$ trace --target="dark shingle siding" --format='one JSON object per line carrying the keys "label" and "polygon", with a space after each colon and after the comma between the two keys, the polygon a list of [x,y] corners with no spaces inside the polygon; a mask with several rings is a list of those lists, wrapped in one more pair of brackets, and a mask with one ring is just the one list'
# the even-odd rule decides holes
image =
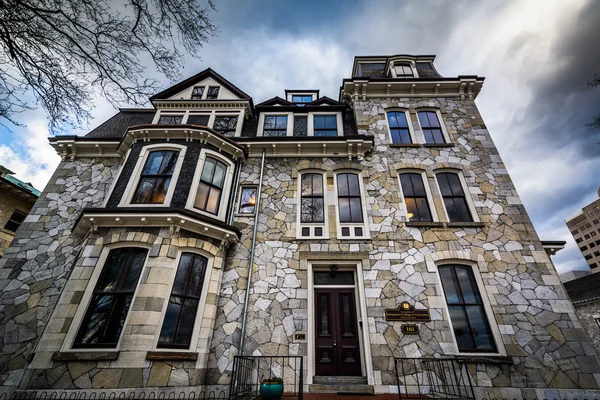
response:
{"label": "dark shingle siding", "polygon": [[594,274],[586,276],[564,283],[564,286],[572,301],[582,301],[600,297],[600,273],[594,273]]}
{"label": "dark shingle siding", "polygon": [[418,74],[420,78],[441,78],[442,76],[437,72],[433,66],[433,63],[429,62],[418,62],[417,64],[416,62],[416,67]]}
{"label": "dark shingle siding", "polygon": [[245,119],[243,125],[241,135],[243,137],[256,137],[257,133],[258,122],[258,118],[254,117],[256,118]]}
{"label": "dark shingle siding", "polygon": [[129,127],[139,125],[148,124],[152,123],[156,110],[141,110],[139,111],[121,111],[84,136],[86,137],[93,138],[122,138]]}
{"label": "dark shingle siding", "polygon": [[357,135],[358,133],[357,127],[354,115],[354,113],[349,107],[343,114],[343,120],[344,136],[348,136]]}

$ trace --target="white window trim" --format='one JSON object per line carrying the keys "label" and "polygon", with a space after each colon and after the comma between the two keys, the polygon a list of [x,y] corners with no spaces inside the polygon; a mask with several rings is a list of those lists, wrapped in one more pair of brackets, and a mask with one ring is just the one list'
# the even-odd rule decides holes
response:
{"label": "white window trim", "polygon": [[[287,125],[286,136],[293,136],[294,114],[293,112],[269,112],[265,113],[261,113],[259,117],[258,126],[257,136],[262,137],[264,133],[264,129],[265,117],[270,116],[287,116]],[[272,137],[275,138],[277,137]]]}
{"label": "white window trim", "polygon": [[[481,222],[476,211],[475,205],[468,187],[466,180],[462,171],[457,169],[447,168],[442,168],[434,170],[435,180],[435,184],[441,200],[442,206],[446,221],[451,222],[448,215],[438,181],[437,176],[438,173],[453,173],[458,175],[460,183],[466,198],[467,206],[471,215],[473,222]],[[458,223],[463,222],[469,222],[467,221],[453,221]]]}
{"label": "white window trim", "polygon": [[415,110],[418,125],[420,130],[420,134],[422,139],[422,144],[431,144],[426,142],[423,132],[423,128],[421,125],[418,115],[419,112],[428,111],[436,113],[441,128],[445,143],[452,143],[449,135],[443,118],[441,112],[439,108],[431,107],[420,107]]}
{"label": "white window trim", "polygon": [[[144,146],[139,155],[131,177],[120,201],[117,207],[169,207],[172,199],[186,153],[187,147],[182,145],[167,143],[162,143]],[[158,151],[160,150],[175,150],[179,152],[175,167],[167,192],[164,203],[160,204],[131,204],[132,200],[140,180],[140,176],[149,154],[153,151]]]}
{"label": "white window trim", "polygon": [[337,133],[337,137],[344,136],[343,126],[342,113],[340,112],[329,112],[323,111],[325,112],[309,112],[308,115],[308,133],[307,131],[308,136],[314,136],[314,116],[333,115],[337,116],[336,117]]}
{"label": "white window trim", "polygon": [[[396,143],[393,143],[391,132],[391,128],[389,124],[388,113],[393,112],[400,112],[404,113],[406,118],[409,131],[409,135],[411,139],[411,144],[418,144],[417,138],[415,134],[414,129],[409,110],[403,108],[399,108],[387,108],[384,110],[388,137],[389,144],[396,144]],[[402,143],[398,143],[397,144],[402,145]]]}
{"label": "white window trim", "polygon": [[187,110],[186,112],[180,111],[174,111],[158,110],[156,113],[152,122],[152,124],[157,125],[159,124],[159,121],[161,117],[166,116],[178,116],[182,117],[181,123],[183,124],[187,118]]}
{"label": "white window trim", "polygon": [[413,78],[419,78],[418,72],[416,68],[416,64],[414,60],[407,60],[397,59],[395,60],[390,62],[390,68],[389,72],[392,78],[398,78],[395,69],[395,64],[407,65],[410,66],[411,70],[412,70]]}
{"label": "white window trim", "polygon": [[[245,213],[240,211],[242,195],[243,189],[248,188],[254,188],[256,189],[257,197],[258,195],[258,186],[257,184],[249,183],[243,183],[239,185],[239,196],[237,196],[236,204],[237,204],[235,217],[236,216],[243,217],[253,217],[255,216],[255,212],[249,213]],[[255,206],[256,208],[256,203]]]}
{"label": "white window trim", "polygon": [[405,218],[405,222],[410,222],[408,215],[405,198],[403,193],[401,181],[401,175],[405,173],[416,173],[421,175],[426,192],[427,200],[432,218],[432,222],[439,222],[439,217],[434,203],[428,178],[426,171],[420,169],[416,169],[403,169],[397,170],[399,194],[403,200],[399,205],[399,208],[403,217]]}
{"label": "white window trim", "polygon": [[[209,291],[214,261],[214,255],[196,248],[189,248],[185,247],[179,249],[177,256],[174,262],[169,263],[169,266],[172,270],[167,293],[162,309],[155,335],[153,348],[157,351],[182,352],[197,352],[200,338],[201,329],[205,311],[206,301]],[[185,349],[179,349],[168,347],[158,347],[158,342],[160,338],[160,332],[161,332],[175,280],[178,266],[183,253],[192,253],[203,256],[207,258],[207,264],[201,293],[196,314],[189,348]]]}
{"label": "white window trim", "polygon": [[[316,96],[318,95],[314,92],[294,92],[292,93],[288,93],[287,96],[286,100],[293,103],[293,101],[292,100],[293,96],[311,96],[312,100],[313,101],[317,100]],[[298,103],[294,103],[295,104],[300,104]]]}
{"label": "white window trim", "polygon": [[[298,172],[297,185],[297,194],[296,237],[298,239],[329,239],[328,197],[327,176],[326,172],[318,169],[306,169]],[[322,176],[323,182],[324,219],[324,223],[305,223],[301,222],[301,179],[303,174],[318,174]],[[315,227],[323,227],[323,236],[314,236],[313,233]],[[302,236],[302,227],[310,227],[310,236]]]}
{"label": "white window trim", "polygon": [[[343,170],[338,170],[334,172],[334,200],[336,220],[337,230],[337,239],[342,240],[370,239],[370,234],[369,223],[366,204],[366,192],[364,188],[363,176],[363,172],[358,170],[345,169]],[[341,223],[339,213],[338,191],[337,184],[337,174],[353,173],[358,175],[360,192],[361,194],[361,202],[363,217],[363,223]],[[363,236],[355,236],[353,227],[363,226]],[[342,236],[341,229],[343,227],[350,227],[350,236]]]}
{"label": "white window trim", "polygon": [[244,116],[244,110],[223,110],[218,112],[213,110],[209,119],[208,126],[209,127],[214,130],[214,122],[217,116],[237,116],[238,120],[236,126],[236,130],[233,137],[240,137],[242,130],[242,124]]}
{"label": "white window trim", "polygon": [[[445,313],[445,317],[449,323],[451,333],[454,345],[453,352],[446,355],[475,356],[496,356],[501,355],[506,356],[506,351],[498,325],[495,319],[490,300],[479,270],[479,263],[470,260],[458,259],[446,259],[435,262],[429,261],[426,263],[432,263],[437,277],[437,286],[436,290],[441,297]],[[493,339],[496,346],[496,352],[460,352],[458,346],[444,291],[441,278],[439,271],[439,267],[447,264],[462,265],[471,267],[475,278],[478,289],[483,301],[485,315],[489,324]]]}
{"label": "white window trim", "polygon": [[[137,297],[141,284],[140,282],[148,265],[148,258],[150,251],[151,245],[146,243],[132,242],[121,242],[104,246],[91,275],[89,279],[83,296],[78,306],[72,322],[61,347],[61,351],[66,352],[70,352],[119,351],[126,328],[131,317],[132,307]],[[97,348],[73,348],[76,337],[92,299],[93,293],[101,273],[105,266],[110,251],[119,248],[130,248],[128,247],[139,248],[143,248],[148,250],[132,299],[132,302],[129,309],[116,347],[108,349],[99,347]]]}
{"label": "white window trim", "polygon": [[[200,214],[223,221],[225,221],[227,210],[227,206],[232,188],[233,177],[235,168],[235,164],[231,161],[220,154],[214,151],[202,148],[198,161],[192,182],[192,186],[190,190],[186,204],[186,209],[194,212]],[[210,156],[226,164],[227,170],[224,180],[219,208],[217,215],[195,208],[194,204],[198,189],[201,175],[207,156]]]}

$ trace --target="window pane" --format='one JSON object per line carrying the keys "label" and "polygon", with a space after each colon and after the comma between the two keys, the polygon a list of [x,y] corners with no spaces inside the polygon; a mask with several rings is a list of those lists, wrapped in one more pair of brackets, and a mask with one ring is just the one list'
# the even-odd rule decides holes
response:
{"label": "window pane", "polygon": [[452,195],[452,191],[450,187],[450,185],[448,181],[448,174],[444,173],[437,174],[437,179],[440,189],[442,196],[450,196]]}
{"label": "window pane", "polygon": [[413,190],[413,195],[416,196],[425,197],[426,195],[425,186],[424,188],[423,180],[422,176],[419,174],[410,174]]}
{"label": "window pane", "polygon": [[420,198],[415,198],[416,205],[418,210],[418,221],[424,222],[428,222],[432,221],[432,219],[429,207],[427,200],[427,198],[423,197],[418,197]]}
{"label": "window pane", "polygon": [[221,190],[215,188],[211,188],[209,193],[208,200],[206,207],[206,211],[213,214],[217,214],[218,212],[219,203],[221,192]]}
{"label": "window pane", "polygon": [[453,327],[458,347],[460,351],[471,350],[475,350],[475,344],[472,336],[470,330],[467,318],[464,311],[462,306],[449,306],[449,312]]}
{"label": "window pane", "polygon": [[192,269],[189,276],[189,280],[188,287],[186,295],[199,298],[201,291],[203,285],[205,272],[207,263],[207,259],[201,256],[195,255],[193,264]]}
{"label": "window pane", "polygon": [[281,129],[286,129],[287,127],[287,116],[277,116],[276,119],[276,128]]}
{"label": "window pane", "polygon": [[411,174],[401,174],[400,177],[402,190],[405,197],[414,196],[415,194],[413,190],[412,182],[411,178]]}
{"label": "window pane", "polygon": [[131,251],[132,255],[131,256],[130,265],[121,288],[122,291],[134,292],[141,274],[146,256],[146,250],[138,250],[136,251]]}
{"label": "window pane", "polygon": [[312,193],[312,174],[304,174],[303,176],[302,174],[301,187],[301,192],[302,196],[310,196]]}
{"label": "window pane", "polygon": [[221,188],[223,187],[224,179],[226,171],[226,168],[224,164],[218,162],[216,166],[215,172],[212,184],[218,187]]}
{"label": "window pane", "polygon": [[206,126],[208,125],[209,117],[209,115],[193,115],[193,114],[188,116],[187,124],[191,124],[195,125]]}
{"label": "window pane", "polygon": [[452,273],[452,269],[447,267],[440,267],[439,270],[445,295],[446,296],[446,300],[448,304],[456,304],[461,303],[459,295],[455,285]]}
{"label": "window pane", "polygon": [[351,271],[314,271],[314,285],[354,285],[354,273]]}
{"label": "window pane", "polygon": [[463,196],[464,194],[460,180],[457,174],[452,173],[448,173],[446,174],[451,191],[454,196]]}
{"label": "window pane", "polygon": [[338,195],[342,196],[346,196],[349,194],[348,189],[348,174],[340,174],[338,175],[337,176],[337,183]]}
{"label": "window pane", "polygon": [[435,140],[433,135],[433,131],[426,129],[424,129],[423,132],[426,144],[427,143],[435,143]]}
{"label": "window pane", "polygon": [[167,190],[170,183],[170,178],[158,178],[154,187],[154,192],[151,199],[150,203],[157,204],[161,204],[165,202]]}
{"label": "window pane", "polygon": [[472,221],[472,218],[465,199],[464,197],[460,198],[456,198],[455,197],[454,202],[458,217],[457,221],[468,222]]}
{"label": "window pane", "polygon": [[457,278],[463,297],[463,303],[480,303],[481,299],[476,288],[472,279],[474,279],[471,271],[465,268],[461,267],[456,267],[455,269]]}
{"label": "window pane", "polygon": [[337,127],[337,119],[335,115],[328,115],[330,116],[325,116],[325,120],[326,128],[329,129],[336,129]]}
{"label": "window pane", "polygon": [[182,116],[178,115],[176,116],[161,116],[159,119],[158,124],[180,124],[182,119]]}
{"label": "window pane", "polygon": [[400,138],[400,143],[404,144],[408,144],[412,143],[412,142],[409,131],[408,129],[401,129],[403,130],[399,130]]}
{"label": "window pane", "polygon": [[191,339],[193,326],[194,326],[198,303],[198,299],[186,299],[183,303],[181,310],[181,314],[180,319],[178,330],[175,340],[174,344],[179,345],[189,346]]}
{"label": "window pane", "polygon": [[217,87],[209,87],[208,90],[207,95],[207,99],[217,99],[218,97],[220,87],[216,86]]}
{"label": "window pane", "polygon": [[399,126],[398,121],[399,112],[389,112],[387,115],[390,128],[398,127]]}
{"label": "window pane", "polygon": [[206,158],[201,176],[201,181],[208,182],[206,183],[211,183],[213,174],[216,164],[216,160],[213,159],[209,157],[207,158]]}
{"label": "window pane", "polygon": [[193,87],[192,98],[193,99],[201,99],[204,91],[204,87],[195,87],[194,89]]}
{"label": "window pane", "polygon": [[495,346],[484,314],[482,306],[467,306],[466,309],[471,329],[472,334],[474,338],[477,350],[494,350]]}
{"label": "window pane", "polygon": [[314,116],[314,128],[317,129],[324,129],[325,127],[325,116]]}
{"label": "window pane", "polygon": [[442,133],[440,129],[435,129],[437,130],[432,130],[431,132],[433,136],[433,142],[437,144],[444,143],[445,141],[443,137]]}
{"label": "window pane", "polygon": [[129,253],[128,249],[116,249],[111,251],[110,251],[95,289],[96,292],[112,292],[116,290],[121,270],[127,266],[125,264]]}
{"label": "window pane", "polygon": [[311,223],[324,222],[324,207],[323,198],[303,198],[301,202],[301,222]]}
{"label": "window pane", "polygon": [[322,175],[314,174],[312,175],[313,189],[313,196],[322,196],[323,194],[323,180]]}
{"label": "window pane", "polygon": [[172,175],[174,171],[177,159],[178,152],[171,151],[167,151],[162,153],[164,154],[160,170],[158,174],[163,175]]}
{"label": "window pane", "polygon": [[239,212],[244,213],[254,213],[255,209],[256,199],[256,187],[243,187],[242,190],[240,202],[240,207]]}
{"label": "window pane", "polygon": [[426,112],[429,123],[429,126],[434,127],[440,127],[439,121],[435,112]]}
{"label": "window pane", "polygon": [[362,212],[360,198],[351,198],[350,201],[350,210],[352,222],[363,222]]}
{"label": "window pane", "polygon": [[179,295],[184,295],[186,291],[186,285],[191,268],[193,268],[194,260],[194,255],[190,253],[183,253],[180,258],[172,290],[172,294]]}
{"label": "window pane", "polygon": [[267,137],[286,136],[287,132],[284,130],[264,130],[263,132],[263,136]]}
{"label": "window pane", "polygon": [[210,189],[211,188],[207,185],[202,183],[200,183],[198,187],[198,192],[197,190],[196,198],[194,203],[194,207],[201,209],[204,209],[208,198],[208,193]]}
{"label": "window pane", "polygon": [[346,198],[342,198],[338,200],[339,210],[340,222],[352,222],[351,220],[350,207],[350,199]]}
{"label": "window pane", "polygon": [[448,217],[451,222],[454,222],[461,221],[458,211],[455,206],[455,199],[453,198],[444,198],[444,203]]}
{"label": "window pane", "polygon": [[328,310],[329,302],[329,295],[325,294],[320,294],[320,310],[321,317],[320,326],[320,330],[319,334],[321,335],[329,333],[329,317],[328,313],[329,309]]}
{"label": "window pane", "polygon": [[174,338],[177,328],[177,323],[181,309],[181,298],[171,296],[167,309],[163,323],[159,339],[159,345],[164,345],[173,344]]}
{"label": "window pane", "polygon": [[427,113],[425,112],[419,112],[417,113],[420,125],[424,128],[426,127],[430,127],[428,118],[427,117]]}
{"label": "window pane", "polygon": [[360,188],[359,184],[358,175],[354,174],[347,174],[348,180],[348,187],[349,195],[354,196],[360,196]]}
{"label": "window pane", "polygon": [[115,298],[113,295],[94,295],[88,309],[85,323],[81,326],[77,341],[77,343],[86,344],[94,344],[101,343],[104,332],[107,326],[108,322]]}
{"label": "window pane", "polygon": [[149,154],[144,167],[142,174],[147,175],[155,175],[159,174],[159,172],[164,156],[164,152],[160,151],[154,151]]}

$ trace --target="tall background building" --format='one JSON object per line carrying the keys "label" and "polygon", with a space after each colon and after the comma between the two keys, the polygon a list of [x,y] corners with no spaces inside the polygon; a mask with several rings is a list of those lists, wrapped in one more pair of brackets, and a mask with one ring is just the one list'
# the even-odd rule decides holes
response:
{"label": "tall background building", "polygon": [[[600,198],[584,207],[581,211],[565,220],[565,221],[583,256],[587,264],[594,273],[600,271]],[[600,188],[597,195],[600,197]]]}

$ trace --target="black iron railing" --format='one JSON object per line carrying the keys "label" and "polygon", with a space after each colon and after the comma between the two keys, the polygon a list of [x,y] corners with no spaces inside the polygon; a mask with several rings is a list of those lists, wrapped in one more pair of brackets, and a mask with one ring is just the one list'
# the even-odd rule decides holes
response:
{"label": "black iron railing", "polygon": [[399,399],[420,398],[416,396],[422,396],[429,399],[475,399],[474,391],[469,373],[466,365],[462,360],[452,359],[418,358],[396,358],[395,362]]}
{"label": "black iron railing", "polygon": [[236,356],[234,360],[231,383],[230,384],[230,399],[243,398],[250,398],[260,395],[261,381],[275,378],[282,378],[283,384],[283,397],[303,399],[303,357],[299,356]]}
{"label": "black iron railing", "polygon": [[166,399],[189,400],[226,400],[227,396],[224,391],[184,390],[174,388],[172,389],[166,388],[160,389],[140,388],[138,389],[125,390],[113,389],[79,390],[59,389],[37,390],[18,390],[11,393],[4,393],[0,394],[0,400],[107,400],[147,400]]}

